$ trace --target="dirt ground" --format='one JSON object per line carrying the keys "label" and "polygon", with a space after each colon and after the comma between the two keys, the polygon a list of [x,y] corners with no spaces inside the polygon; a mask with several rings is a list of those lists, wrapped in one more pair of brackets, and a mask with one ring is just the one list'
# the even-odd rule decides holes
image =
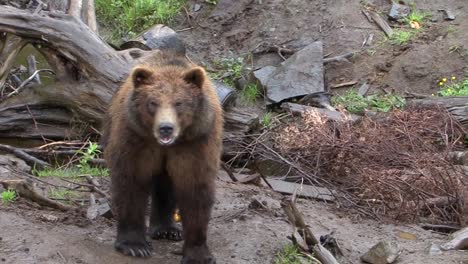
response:
{"label": "dirt ground", "polygon": [[[326,65],[325,77],[327,85],[332,85],[350,81],[362,83],[367,80],[371,85],[371,93],[380,89],[429,94],[437,92],[439,79],[453,75],[461,77],[468,69],[468,6],[465,0],[449,0],[445,1],[429,0],[414,1],[417,9],[433,14],[430,20],[423,23],[423,31],[410,43],[400,46],[392,45],[384,41],[384,34],[375,24],[368,21],[361,11],[364,3],[385,15],[390,8],[391,1],[383,0],[352,1],[344,0],[293,0],[289,1],[275,0],[241,0],[237,1],[220,1],[216,7],[204,5],[201,11],[194,13],[195,18],[188,21],[184,16],[175,27],[180,30],[190,26],[194,29],[180,32],[183,40],[187,45],[191,56],[200,61],[209,61],[215,58],[230,56],[230,52],[237,55],[255,54],[253,62],[255,68],[268,65],[275,65],[283,61],[276,53],[260,54],[255,53],[270,47],[278,46],[294,49],[301,48],[315,40],[321,40],[324,45],[324,54],[335,56],[360,50],[364,41],[370,34],[374,34],[374,43],[368,50],[349,60]],[[437,10],[449,8],[457,16],[454,21],[443,20],[443,13]],[[201,3],[204,1],[192,1],[192,3]]]}
{"label": "dirt ground", "polygon": [[[202,5],[201,11],[192,13],[193,17],[188,20],[184,13],[174,27],[187,45],[190,56],[197,61],[209,62],[216,58],[230,56],[230,51],[237,55],[245,55],[254,51],[254,67],[279,64],[283,60],[275,53],[260,53],[265,49],[276,46],[298,49],[315,40],[323,40],[325,55],[334,56],[361,49],[363,41],[369,34],[374,34],[374,45],[348,61],[326,64],[325,80],[328,85],[355,80],[361,83],[367,80],[374,91],[382,89],[431,94],[438,90],[437,79],[451,75],[462,76],[468,69],[468,5],[466,0],[425,0],[415,1],[417,8],[434,13],[434,22],[428,21],[423,25],[426,29],[415,39],[405,46],[394,46],[382,41],[383,37],[381,30],[367,20],[361,12],[363,2],[373,5],[380,11],[387,12],[390,6],[387,0],[350,1],[346,0],[286,0],[221,0],[217,6],[210,6],[201,1],[189,1],[191,5],[197,3]],[[69,215],[40,208],[24,200],[9,206],[0,205],[0,263],[179,263],[181,243],[153,241],[154,257],[145,260],[129,258],[115,252],[112,246],[115,235],[115,226],[112,221],[101,219],[91,222],[81,215]],[[265,188],[218,181],[217,201],[210,228],[210,246],[219,263],[271,263],[275,254],[290,241],[285,237],[292,231],[279,204],[282,196]],[[428,253],[432,243],[439,244],[446,240],[446,236],[434,233],[413,225],[394,225],[360,218],[356,215],[345,215],[333,204],[300,199],[298,205],[310,227],[320,236],[333,231],[349,263],[360,263],[359,257],[372,246],[382,240],[396,240],[403,250],[398,263],[417,264],[468,263],[468,253],[452,251],[433,256]],[[445,21],[438,9],[449,8],[457,16],[453,22]],[[266,202],[268,209],[253,209],[248,206],[255,199]],[[58,216],[58,222],[52,223],[42,219],[44,214]],[[399,236],[403,231],[415,235],[416,240],[407,240]]]}
{"label": "dirt ground", "polygon": [[[154,255],[149,259],[133,259],[115,252],[112,245],[115,237],[115,226],[112,222],[101,219],[91,223],[79,215],[65,217],[64,213],[36,209],[22,201],[6,209],[3,205],[0,215],[0,263],[20,263],[24,264],[49,263],[85,263],[89,264],[100,263],[178,263],[181,257],[176,253],[181,251],[181,243],[153,241]],[[219,180],[217,199],[210,228],[209,243],[219,263],[272,263],[275,254],[290,241],[285,237],[291,234],[291,229],[279,204],[282,196],[267,189],[249,185],[229,183]],[[465,253],[453,251],[434,256],[429,255],[429,248],[432,243],[442,243],[446,237],[426,231],[416,226],[385,225],[374,221],[360,219],[356,216],[345,216],[339,214],[333,204],[328,205],[323,203],[300,199],[297,206],[303,213],[307,223],[317,235],[325,235],[333,231],[349,263],[359,263],[359,256],[380,240],[396,240],[403,250],[398,263],[417,264],[466,263],[468,257]],[[266,204],[266,209],[249,208],[249,204],[255,199]],[[416,236],[416,240],[408,240],[398,237],[401,232],[407,232]],[[52,223],[42,220],[44,215],[53,215],[59,218],[58,222]]]}

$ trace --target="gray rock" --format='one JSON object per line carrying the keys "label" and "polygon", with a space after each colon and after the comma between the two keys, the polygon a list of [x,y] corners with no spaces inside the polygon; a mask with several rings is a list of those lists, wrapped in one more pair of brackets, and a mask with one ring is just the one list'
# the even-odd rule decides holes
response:
{"label": "gray rock", "polygon": [[364,262],[374,264],[384,264],[388,263],[389,264],[395,262],[399,256],[401,252],[399,246],[396,242],[382,241],[374,246],[366,253],[360,258]]}
{"label": "gray rock", "polygon": [[407,5],[401,4],[393,1],[391,9],[388,15],[390,19],[397,20],[399,20],[406,17],[410,14],[410,7]]}
{"label": "gray rock", "polygon": [[324,91],[323,66],[323,55],[322,42],[318,41],[311,44],[296,53],[285,61],[271,74],[269,79],[266,84],[267,96],[270,101],[269,104],[278,103],[284,100],[296,97]]}
{"label": "gray rock", "polygon": [[266,90],[266,85],[272,74],[276,69],[276,67],[272,66],[266,66],[262,68],[253,72],[254,77],[257,81],[257,82],[262,88],[262,89]]}
{"label": "gray rock", "polygon": [[87,211],[87,218],[91,220],[93,220],[97,218],[98,216],[102,216],[108,218],[112,218],[112,212],[110,207],[108,203],[106,202],[107,203],[100,204],[96,204],[89,207]]}
{"label": "gray rock", "polygon": [[48,214],[41,214],[40,217],[43,220],[49,222],[56,222],[60,219],[57,216]]}
{"label": "gray rock", "polygon": [[431,243],[431,245],[429,249],[429,255],[434,256],[442,254],[441,248],[437,244]]}
{"label": "gray rock", "polygon": [[194,4],[192,10],[193,12],[197,12],[201,10],[202,6],[199,4]]}
{"label": "gray rock", "polygon": [[185,45],[174,30],[166,26],[161,24],[157,24],[152,27],[146,31],[142,33],[132,40],[123,43],[120,47],[122,49],[137,48],[145,50],[154,50],[154,49],[175,51],[176,53],[181,55],[185,55],[186,51]]}
{"label": "gray rock", "polygon": [[439,247],[443,250],[468,250],[468,227],[466,227],[450,235],[451,240],[448,242]]}
{"label": "gray rock", "polygon": [[442,9],[439,11],[443,11],[445,15],[444,18],[446,20],[455,20],[456,17],[452,11],[448,9]]}

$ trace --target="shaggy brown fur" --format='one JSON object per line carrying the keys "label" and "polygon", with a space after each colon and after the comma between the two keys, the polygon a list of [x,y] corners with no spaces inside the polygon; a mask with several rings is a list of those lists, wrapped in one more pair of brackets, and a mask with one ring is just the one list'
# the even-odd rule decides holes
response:
{"label": "shaggy brown fur", "polygon": [[[185,58],[160,53],[157,57],[147,58],[142,64],[135,67],[124,84],[113,98],[105,121],[103,138],[104,154],[111,173],[113,205],[118,215],[118,230],[115,245],[116,249],[124,254],[143,257],[150,255],[151,245],[145,240],[145,212],[148,196],[152,193],[152,207],[150,219],[150,234],[154,239],[167,238],[177,240],[181,235],[172,218],[176,203],[180,210],[182,221],[184,242],[182,263],[216,263],[206,244],[207,236],[207,229],[214,197],[215,178],[218,170],[222,144],[222,109],[213,86],[203,69],[191,63]],[[166,124],[170,124],[169,133],[167,129]]]}

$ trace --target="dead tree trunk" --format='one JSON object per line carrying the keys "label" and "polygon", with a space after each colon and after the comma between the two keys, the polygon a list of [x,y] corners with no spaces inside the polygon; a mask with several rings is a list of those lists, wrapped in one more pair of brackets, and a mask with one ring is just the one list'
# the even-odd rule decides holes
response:
{"label": "dead tree trunk", "polygon": [[[78,18],[72,15],[51,11],[41,11],[37,13],[8,6],[0,6],[0,88],[3,87],[4,81],[9,73],[18,52],[27,44],[33,45],[46,59],[51,68],[55,73],[56,82],[48,85],[38,85],[26,87],[13,96],[3,97],[0,103],[0,137],[35,138],[43,137],[52,139],[59,138],[71,138],[90,132],[89,129],[98,125],[111,97],[132,66],[136,62],[136,58],[152,51],[144,51],[133,49],[122,51],[116,51],[106,43],[91,29]],[[73,13],[79,12],[74,9]]]}
{"label": "dead tree trunk", "polygon": [[431,97],[424,99],[414,99],[409,102],[410,105],[420,105],[424,106],[435,105],[446,108],[455,118],[458,121],[466,128],[468,128],[468,97]]}

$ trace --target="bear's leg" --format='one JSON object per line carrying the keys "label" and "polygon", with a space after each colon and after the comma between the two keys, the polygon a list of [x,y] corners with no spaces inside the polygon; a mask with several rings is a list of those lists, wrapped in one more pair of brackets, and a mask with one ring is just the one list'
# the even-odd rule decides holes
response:
{"label": "bear's leg", "polygon": [[[211,254],[207,244],[207,232],[212,206],[214,202],[214,186],[215,170],[209,168],[197,159],[193,158],[192,153],[178,153],[174,163],[170,164],[168,173],[173,181],[178,205],[180,211],[182,222],[184,243],[182,264],[212,264],[217,263]],[[179,161],[182,160],[183,164]]]}
{"label": "bear's leg", "polygon": [[152,248],[146,239],[145,234],[145,214],[150,188],[149,183],[139,182],[134,179],[139,179],[138,175],[124,175],[122,170],[110,170],[115,172],[112,176],[112,201],[115,207],[118,218],[117,237],[116,241],[114,245],[116,250],[124,254],[139,257],[150,257]]}
{"label": "bear's leg", "polygon": [[211,254],[207,245],[207,230],[214,198],[213,188],[205,184],[197,184],[188,189],[182,188],[177,190],[178,192],[177,199],[180,210],[182,220],[184,237],[183,255],[182,264],[212,264],[217,263]]}
{"label": "bear's leg", "polygon": [[150,222],[150,236],[154,239],[167,239],[177,241],[182,240],[182,231],[176,224],[173,218],[173,214],[176,207],[176,200],[173,185],[166,172],[162,174],[154,177],[155,182],[153,187],[152,200],[152,204]]}

